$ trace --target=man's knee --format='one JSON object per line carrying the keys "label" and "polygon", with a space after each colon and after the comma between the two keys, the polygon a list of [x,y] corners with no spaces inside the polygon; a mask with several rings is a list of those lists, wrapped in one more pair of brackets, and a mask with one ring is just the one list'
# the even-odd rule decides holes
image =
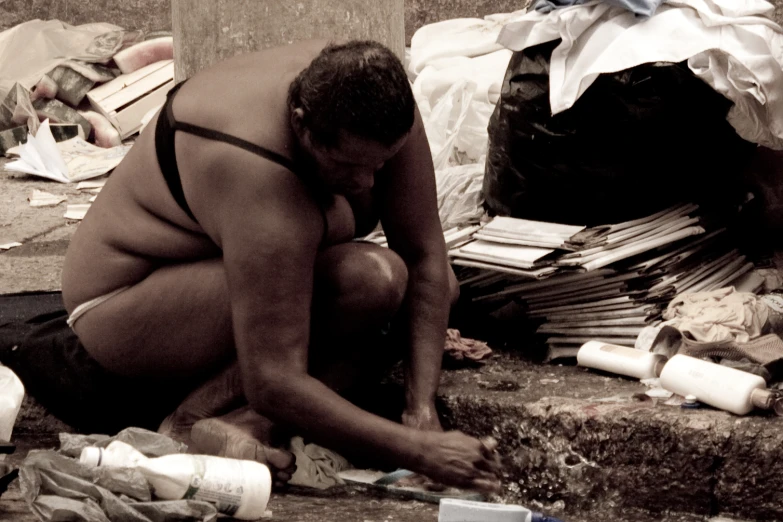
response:
{"label": "man's knee", "polygon": [[375,249],[363,255],[363,259],[357,261],[356,271],[362,274],[357,279],[360,283],[358,290],[359,294],[367,304],[392,315],[401,306],[406,294],[408,282],[408,271],[404,262],[396,253],[386,249]]}
{"label": "man's knee", "polygon": [[317,272],[318,279],[316,283],[323,293],[354,309],[359,313],[363,312],[378,311],[386,315],[395,313],[402,303],[407,289],[408,273],[405,263],[399,256],[390,250],[370,245],[350,245],[349,248],[338,248],[325,252]]}

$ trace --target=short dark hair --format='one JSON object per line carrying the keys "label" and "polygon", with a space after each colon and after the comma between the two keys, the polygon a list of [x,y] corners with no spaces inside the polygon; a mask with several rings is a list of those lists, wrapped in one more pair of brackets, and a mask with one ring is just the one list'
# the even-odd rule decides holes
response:
{"label": "short dark hair", "polygon": [[394,144],[411,129],[414,121],[415,103],[410,84],[402,62],[388,48],[379,43],[371,41],[352,41],[344,44],[327,46],[294,80],[289,89],[288,103],[291,109],[301,108],[304,112],[303,124],[312,134],[314,141],[326,147],[336,146],[340,129],[388,146]]}

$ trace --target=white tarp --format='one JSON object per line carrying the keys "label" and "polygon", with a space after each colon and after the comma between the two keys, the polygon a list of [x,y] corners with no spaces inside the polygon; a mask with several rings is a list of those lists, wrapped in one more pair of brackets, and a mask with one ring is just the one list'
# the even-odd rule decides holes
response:
{"label": "white tarp", "polygon": [[72,26],[56,20],[45,21],[34,20],[19,25],[0,33],[0,102],[17,81],[28,89],[32,88],[44,75],[65,61],[73,59],[89,62],[106,62],[122,47],[126,33],[120,27],[106,23],[96,23],[77,26]]}

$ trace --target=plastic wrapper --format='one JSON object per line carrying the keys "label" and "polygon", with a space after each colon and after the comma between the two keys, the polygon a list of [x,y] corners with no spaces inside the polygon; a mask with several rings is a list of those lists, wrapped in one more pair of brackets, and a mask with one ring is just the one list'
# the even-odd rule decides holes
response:
{"label": "plastic wrapper", "polygon": [[478,221],[484,214],[482,191],[484,172],[484,162],[467,165],[448,167],[436,171],[436,177],[439,214],[442,226],[446,229],[455,226]]}
{"label": "plastic wrapper", "polygon": [[52,521],[77,520],[85,522],[161,522],[173,520],[185,520],[203,522],[214,522],[217,518],[216,508],[208,503],[188,500],[174,501],[154,501],[147,481],[141,473],[132,468],[90,468],[69,457],[88,445],[104,446],[114,440],[123,440],[151,457],[182,451],[181,445],[162,435],[138,429],[130,428],[113,437],[94,435],[89,436],[61,434],[62,454],[54,451],[32,451],[21,465],[20,476],[22,496],[40,521]]}
{"label": "plastic wrapper", "polygon": [[644,216],[683,200],[705,203],[724,201],[742,193],[737,190],[738,177],[756,146],[741,139],[725,119],[731,103],[699,79],[683,64],[644,64],[629,70],[599,76],[572,108],[555,116],[551,115],[549,84],[549,58],[559,40],[514,53],[507,70],[500,99],[489,123],[489,149],[484,185],[486,203],[491,213],[529,219],[587,226],[620,222]]}
{"label": "plastic wrapper", "polygon": [[10,90],[0,101],[0,131],[22,125],[26,125],[30,133],[36,135],[39,125],[39,119],[31,100],[29,91],[18,83],[12,86]]}

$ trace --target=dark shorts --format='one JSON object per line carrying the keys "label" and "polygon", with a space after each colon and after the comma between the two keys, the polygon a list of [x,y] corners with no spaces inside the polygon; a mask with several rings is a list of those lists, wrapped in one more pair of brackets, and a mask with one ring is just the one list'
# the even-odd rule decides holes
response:
{"label": "dark shorts", "polygon": [[0,362],[13,370],[24,383],[27,394],[43,405],[50,413],[80,432],[113,434],[131,425],[156,431],[163,419],[175,410],[195,385],[178,381],[124,377],[105,370],[90,356],[76,335],[66,323],[67,317],[65,310],[38,316],[23,323],[0,324]]}

